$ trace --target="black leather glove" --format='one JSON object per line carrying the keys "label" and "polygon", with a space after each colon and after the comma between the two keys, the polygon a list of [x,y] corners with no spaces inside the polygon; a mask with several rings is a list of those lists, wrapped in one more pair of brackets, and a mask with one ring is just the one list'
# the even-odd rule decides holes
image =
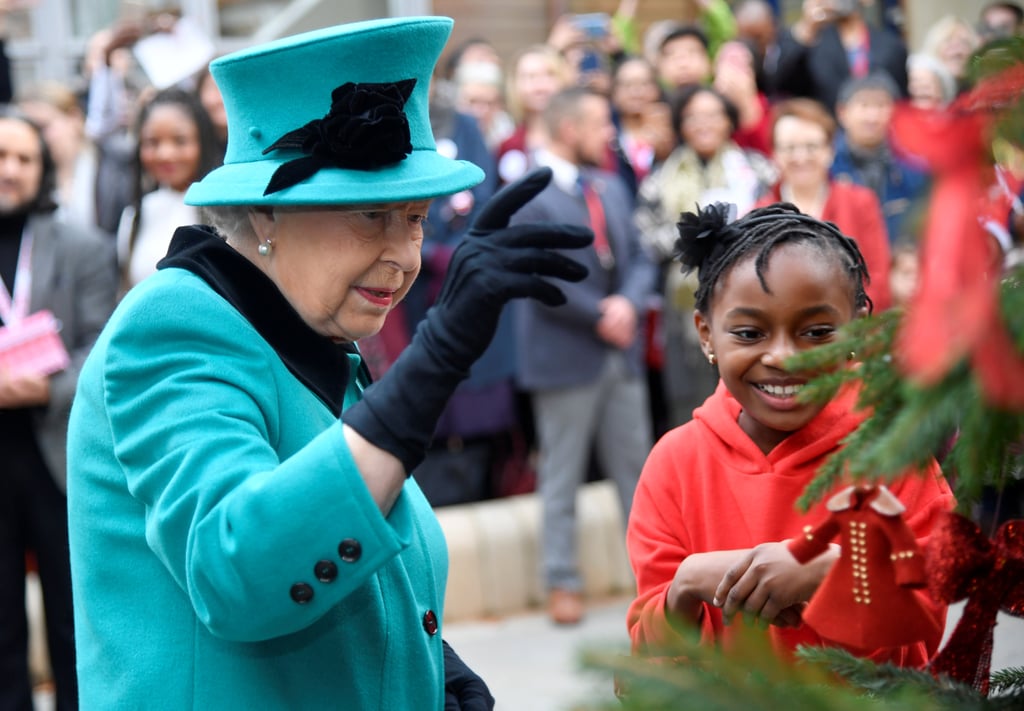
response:
{"label": "black leather glove", "polygon": [[409,473],[422,461],[438,421],[451,394],[492,340],[502,309],[510,299],[525,297],[535,298],[552,307],[566,302],[561,290],[542,276],[580,282],[588,273],[584,266],[552,250],[579,248],[592,243],[592,231],[582,226],[559,224],[522,224],[508,227],[510,216],[547,186],[552,176],[549,168],[534,171],[498,192],[484,207],[468,234],[453,254],[439,297],[418,327],[415,336],[382,379],[365,390],[362,400],[344,412],[341,420],[374,445],[397,456]]}
{"label": "black leather glove", "polygon": [[495,702],[485,682],[463,662],[446,641],[443,641],[444,655],[445,685],[445,711],[490,711],[494,708]]}

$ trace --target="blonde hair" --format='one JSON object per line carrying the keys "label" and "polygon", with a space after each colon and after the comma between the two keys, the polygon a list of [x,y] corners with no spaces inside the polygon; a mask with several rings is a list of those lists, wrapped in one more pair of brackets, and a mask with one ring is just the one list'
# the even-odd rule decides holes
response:
{"label": "blonde hair", "polygon": [[560,52],[552,46],[545,44],[535,44],[524,48],[517,53],[511,65],[511,71],[508,72],[507,81],[506,99],[509,112],[518,124],[525,119],[525,110],[520,98],[516,84],[519,65],[525,57],[534,55],[542,57],[547,63],[548,67],[560,81],[563,87],[568,86],[572,79],[571,67]]}
{"label": "blonde hair", "polygon": [[982,43],[981,38],[970,23],[955,15],[948,14],[935,21],[927,30],[921,44],[920,52],[941,58],[941,47],[953,37],[958,31],[962,31],[966,36],[972,52],[980,47]]}
{"label": "blonde hair", "polygon": [[33,84],[18,92],[16,103],[35,102],[43,103],[53,107],[66,115],[82,114],[82,108],[75,93],[66,84],[53,80],[44,80]]}

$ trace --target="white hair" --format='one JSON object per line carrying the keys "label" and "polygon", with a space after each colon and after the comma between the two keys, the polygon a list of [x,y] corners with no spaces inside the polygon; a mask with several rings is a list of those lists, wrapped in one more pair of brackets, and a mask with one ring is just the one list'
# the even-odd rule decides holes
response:
{"label": "white hair", "polygon": [[916,68],[924,69],[932,73],[939,81],[942,91],[942,106],[948,105],[956,96],[957,92],[956,80],[943,62],[933,55],[923,52],[909,54],[906,65],[908,72]]}

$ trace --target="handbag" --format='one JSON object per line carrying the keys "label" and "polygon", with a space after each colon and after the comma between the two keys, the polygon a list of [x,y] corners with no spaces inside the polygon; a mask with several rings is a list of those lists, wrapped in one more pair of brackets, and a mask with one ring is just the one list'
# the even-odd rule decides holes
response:
{"label": "handbag", "polygon": [[70,357],[59,335],[61,323],[49,310],[40,310],[22,319],[12,326],[0,326],[0,369],[13,376],[26,375],[47,376],[65,369],[70,364]]}

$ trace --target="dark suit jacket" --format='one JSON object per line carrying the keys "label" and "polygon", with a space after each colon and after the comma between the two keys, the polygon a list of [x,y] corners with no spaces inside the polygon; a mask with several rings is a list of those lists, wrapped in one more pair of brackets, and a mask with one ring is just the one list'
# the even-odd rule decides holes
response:
{"label": "dark suit jacket", "polygon": [[82,363],[113,310],[115,305],[118,280],[113,241],[100,233],[56,221],[50,216],[33,216],[27,224],[33,235],[32,263],[31,312],[49,308],[62,324],[60,335],[71,358],[70,366],[50,377],[50,401],[48,406],[34,409],[32,419],[37,441],[49,469],[59,487],[64,490],[66,478],[66,442],[68,418]]}
{"label": "dark suit jacket", "polygon": [[[819,100],[828,108],[834,112],[839,89],[843,82],[851,76],[847,55],[836,28],[830,25],[822,28],[816,44],[808,46],[798,42],[788,28],[779,33],[779,52],[776,70],[776,86],[779,93],[791,96],[805,96]],[[869,26],[869,72],[885,71],[892,77],[904,97],[907,92],[906,47],[902,39],[887,30]]]}
{"label": "dark suit jacket", "polygon": [[[656,268],[643,250],[632,219],[633,199],[624,182],[615,173],[595,172],[590,174],[604,209],[609,242],[615,259],[615,267],[609,271],[602,267],[593,247],[563,252],[587,267],[590,273],[584,281],[576,283],[558,282],[568,302],[558,307],[548,307],[535,300],[517,301],[516,324],[519,385],[528,390],[577,386],[595,381],[611,347],[596,335],[595,327],[599,319],[599,303],[606,295],[617,294],[625,296],[636,307],[639,335],[627,352],[630,369],[639,376],[643,371],[643,325],[648,299],[655,290]],[[588,211],[582,194],[568,194],[553,182],[513,217],[513,223],[538,222],[557,222],[589,225]]]}

